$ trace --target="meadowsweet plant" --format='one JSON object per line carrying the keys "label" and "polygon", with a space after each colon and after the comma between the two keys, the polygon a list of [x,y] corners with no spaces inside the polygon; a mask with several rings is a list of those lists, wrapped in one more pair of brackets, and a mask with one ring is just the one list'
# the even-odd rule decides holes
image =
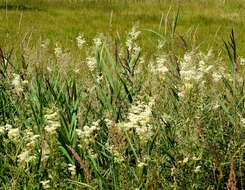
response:
{"label": "meadowsweet plant", "polygon": [[83,34],[79,34],[76,38],[77,46],[79,49],[82,49],[86,42],[85,38],[84,38]]}
{"label": "meadowsweet plant", "polygon": [[[133,27],[123,39],[118,36],[114,39],[102,34],[97,35],[93,40],[85,39],[86,33],[74,37],[75,47],[67,47],[63,44],[42,39],[33,46],[23,43],[22,55],[18,59],[18,53],[14,56],[0,47],[0,189],[141,189],[244,189],[244,143],[245,138],[244,61],[242,56],[238,56],[234,32],[225,43],[226,54],[222,54],[219,50],[213,49],[202,51],[195,45],[185,44],[185,48],[177,46],[180,37],[176,34],[176,18],[171,27],[171,35],[152,32],[158,36],[155,52],[147,56],[140,45],[145,42],[139,27]],[[183,44],[185,39],[181,37]]]}

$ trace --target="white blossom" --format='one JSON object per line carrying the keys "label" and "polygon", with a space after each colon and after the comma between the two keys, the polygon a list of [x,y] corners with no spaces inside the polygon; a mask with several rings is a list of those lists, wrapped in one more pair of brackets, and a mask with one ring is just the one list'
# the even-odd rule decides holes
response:
{"label": "white blossom", "polygon": [[94,44],[96,48],[100,47],[102,44],[103,43],[101,37],[97,37],[93,39]]}
{"label": "white blossom", "polygon": [[132,105],[130,109],[128,114],[127,121],[119,123],[118,126],[121,127],[126,130],[135,129],[136,133],[139,137],[142,143],[146,142],[152,135],[152,129],[151,125],[149,125],[152,115],[152,107],[154,104],[154,100],[152,99],[148,105],[141,103],[143,102],[139,102],[135,105]]}
{"label": "white blossom", "polygon": [[68,164],[69,168],[68,166],[68,169],[72,176],[75,176],[76,174],[76,166],[72,164]]}
{"label": "white blossom", "polygon": [[13,78],[11,82],[11,83],[14,87],[15,92],[18,94],[20,94],[22,91],[23,93],[23,90],[22,81],[20,75],[16,74],[13,74]]}
{"label": "white blossom", "polygon": [[59,47],[56,43],[56,47],[54,49],[54,53],[56,57],[57,58],[61,58],[63,54],[63,51],[61,47]]}
{"label": "white blossom", "polygon": [[77,45],[79,49],[82,49],[86,42],[85,38],[84,38],[83,34],[81,34],[76,37]]}
{"label": "white blossom", "polygon": [[9,139],[14,140],[14,141],[18,140],[19,136],[19,128],[10,128],[8,131],[8,135]]}
{"label": "white blossom", "polygon": [[40,181],[40,182],[42,185],[43,189],[46,189],[50,188],[50,184],[49,186],[50,180],[46,180],[44,181]]}
{"label": "white blossom", "polygon": [[29,152],[30,151],[26,150],[17,156],[19,164],[20,163],[27,162],[29,157]]}
{"label": "white blossom", "polygon": [[87,65],[90,71],[93,72],[95,70],[96,66],[96,58],[94,57],[87,57],[86,60]]}

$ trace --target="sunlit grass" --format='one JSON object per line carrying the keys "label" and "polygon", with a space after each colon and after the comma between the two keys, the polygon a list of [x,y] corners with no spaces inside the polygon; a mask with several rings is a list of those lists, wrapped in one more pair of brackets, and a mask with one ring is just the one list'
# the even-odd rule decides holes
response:
{"label": "sunlit grass", "polygon": [[[120,35],[121,37],[125,36],[125,31],[132,27],[135,23],[139,23],[142,29],[153,29],[158,30],[162,17],[162,24],[160,30],[164,30],[165,19],[170,8],[169,20],[175,15],[178,7],[180,8],[180,17],[178,26],[178,30],[184,37],[195,33],[198,40],[202,42],[203,49],[207,48],[210,44],[217,46],[222,47],[222,39],[229,34],[232,27],[235,30],[237,35],[241,53],[244,53],[243,45],[244,17],[244,6],[242,2],[238,0],[234,1],[226,1],[226,4],[221,1],[186,1],[182,2],[176,1],[165,1],[145,1],[141,2],[131,1],[113,1],[110,3],[102,1],[82,1],[80,4],[79,1],[72,1],[68,4],[63,1],[6,1],[9,5],[8,9],[5,8],[5,1],[2,1],[0,15],[1,22],[0,27],[1,37],[1,41],[8,41],[4,43],[11,44],[11,39],[22,40],[27,32],[31,33],[34,39],[47,38],[54,40],[60,40],[65,44],[70,44],[74,37],[80,32],[84,32],[90,39],[98,33],[108,33],[112,36]],[[155,39],[150,35],[145,33],[144,38],[146,49],[152,49],[151,41]],[[214,41],[214,37],[216,44],[210,43]]]}

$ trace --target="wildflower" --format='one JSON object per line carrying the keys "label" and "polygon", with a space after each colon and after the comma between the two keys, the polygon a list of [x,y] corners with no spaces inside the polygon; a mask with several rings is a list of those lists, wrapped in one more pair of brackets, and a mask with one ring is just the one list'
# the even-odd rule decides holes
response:
{"label": "wildflower", "polygon": [[86,57],[86,62],[88,67],[91,72],[93,72],[95,70],[96,66],[96,58],[94,57],[88,57],[87,59]]}
{"label": "wildflower", "polygon": [[110,128],[114,126],[114,125],[113,121],[109,119],[105,119],[106,124],[108,128]]}
{"label": "wildflower", "polygon": [[34,149],[36,142],[39,137],[39,135],[34,135],[33,133],[33,136],[28,136],[30,137],[25,136],[26,147],[31,150]]}
{"label": "wildflower", "polygon": [[152,116],[151,111],[153,105],[154,100],[151,100],[149,104],[147,105],[144,104],[140,102],[138,102],[138,105],[132,105],[129,111],[128,118],[127,116],[128,121],[119,123],[118,126],[127,130],[129,130],[133,128],[135,129],[136,133],[139,137],[141,142],[142,143],[146,142],[152,135],[152,132],[151,125],[149,125],[150,120]]}
{"label": "wildflower", "polygon": [[22,85],[25,86],[29,83],[28,80],[22,80]]}
{"label": "wildflower", "polygon": [[140,34],[141,32],[142,31],[137,31],[137,27],[135,26],[133,26],[131,32],[129,34],[130,38],[134,40],[136,40]]}
{"label": "wildflower", "polygon": [[158,67],[157,70],[157,71],[163,75],[164,75],[169,71],[167,67],[163,66],[162,67]]}
{"label": "wildflower", "polygon": [[[141,33],[140,31],[136,31],[137,28],[134,26],[131,31],[128,35],[127,39],[126,40],[126,46],[130,52],[131,51],[132,51],[134,47],[138,47],[137,46],[135,42],[140,34]],[[137,48],[135,49],[133,50],[140,50]]]}
{"label": "wildflower", "polygon": [[7,124],[4,126],[0,126],[0,134],[7,134],[9,130],[10,128],[11,130],[12,126],[13,125]]}
{"label": "wildflower", "polygon": [[44,181],[40,181],[40,182],[42,185],[43,189],[46,189],[50,188],[50,184],[49,186],[50,180],[46,180]]}
{"label": "wildflower", "polygon": [[47,39],[41,42],[41,48],[46,49],[47,49],[50,43],[51,42]]}
{"label": "wildflower", "polygon": [[222,78],[222,75],[218,73],[214,72],[212,75],[213,79],[215,82],[219,82]]}
{"label": "wildflower", "polygon": [[200,172],[201,170],[201,166],[197,166],[194,171],[196,173]]}
{"label": "wildflower", "polygon": [[91,126],[84,126],[82,130],[80,129],[76,129],[76,133],[77,131],[78,136],[82,141],[84,143],[87,145],[90,143],[94,142],[94,140],[96,136],[96,131],[100,130],[99,129],[99,121],[94,121],[96,122],[93,122]]}
{"label": "wildflower", "polygon": [[182,162],[184,164],[188,162],[189,161],[189,157],[185,157]]}
{"label": "wildflower", "polygon": [[162,40],[158,40],[158,42],[157,49],[160,50],[164,47],[165,43],[166,42]]}
{"label": "wildflower", "polygon": [[58,114],[55,110],[53,113],[53,110],[46,110],[46,113],[44,117],[45,117],[47,124],[44,128],[47,133],[51,135],[55,134],[58,127],[59,129],[60,125]]}
{"label": "wildflower", "polygon": [[193,53],[191,52],[186,52],[184,56],[182,63],[181,61],[181,66],[183,70],[184,70],[188,69],[191,65],[191,64],[193,57]]}
{"label": "wildflower", "polygon": [[199,157],[194,156],[193,155],[192,160],[197,161],[198,161],[202,159]]}
{"label": "wildflower", "polygon": [[138,46],[136,44],[133,48],[134,53],[137,54],[141,51],[141,48]]}
{"label": "wildflower", "polygon": [[14,87],[15,92],[19,95],[22,91],[23,93],[23,88],[21,79],[20,75],[16,74],[13,74],[13,78],[11,83]]}
{"label": "wildflower", "polygon": [[240,65],[245,65],[245,58],[240,58]]}
{"label": "wildflower", "polygon": [[98,38],[94,38],[93,41],[96,48],[100,47],[102,45],[102,41],[101,37],[96,37]]}
{"label": "wildflower", "polygon": [[52,71],[52,67],[51,69],[48,65],[47,70],[47,71],[51,73]]}
{"label": "wildflower", "polygon": [[137,167],[139,168],[143,168],[146,164],[143,162],[138,162]]}
{"label": "wildflower", "polygon": [[56,43],[56,46],[54,50],[54,55],[55,53],[56,58],[61,58],[63,53],[61,46],[60,48]]}
{"label": "wildflower", "polygon": [[202,77],[203,76],[202,73],[198,72],[194,70],[190,70],[192,69],[188,70],[181,70],[180,73],[181,77],[183,81],[194,82],[195,82],[199,81]]}
{"label": "wildflower", "polygon": [[103,81],[103,75],[99,76],[97,76],[96,79],[96,81],[98,84],[101,83],[102,79]]}
{"label": "wildflower", "polygon": [[156,58],[156,63],[159,65],[164,65],[167,61],[167,56],[166,55],[162,55]]}
{"label": "wildflower", "polygon": [[54,113],[48,113],[44,116],[46,120],[56,120],[58,116],[58,113],[56,112],[52,112]]}
{"label": "wildflower", "polygon": [[19,128],[10,128],[8,131],[8,135],[9,139],[13,140],[12,139],[15,141],[18,140],[19,134]]}
{"label": "wildflower", "polygon": [[21,78],[20,80],[20,75],[16,74],[13,74],[14,77],[12,81],[12,85],[15,86],[20,86],[20,85],[21,81],[20,83]]}
{"label": "wildflower", "polygon": [[27,162],[28,160],[29,155],[29,151],[27,150],[26,150],[17,156],[19,164],[20,163]]}
{"label": "wildflower", "polygon": [[120,164],[125,160],[118,152],[114,152],[114,162]]}
{"label": "wildflower", "polygon": [[114,158],[114,161],[117,163],[121,163],[125,160],[124,159],[122,155],[118,150],[116,146],[113,144],[109,144],[109,143],[108,141],[105,145],[106,149],[112,154],[113,154]]}
{"label": "wildflower", "polygon": [[174,176],[176,171],[176,167],[174,165],[171,169],[171,176]]}
{"label": "wildflower", "polygon": [[77,45],[79,49],[82,49],[84,45],[86,42],[85,38],[84,38],[83,34],[81,34],[76,37]]}
{"label": "wildflower", "polygon": [[185,83],[181,88],[179,93],[177,94],[181,97],[185,97],[188,93],[193,87],[193,84],[191,83]]}
{"label": "wildflower", "polygon": [[151,62],[150,67],[150,71],[155,75],[161,76],[160,77],[161,79],[165,79],[165,76],[167,72],[168,74],[169,70],[166,66],[165,67],[167,60],[168,62],[167,57],[166,55],[162,55],[156,58],[156,64],[153,64],[153,62]]}
{"label": "wildflower", "polygon": [[21,153],[17,156],[18,160],[18,161],[21,165],[23,163],[27,163],[32,160],[36,158],[35,155],[31,155],[35,148],[36,142],[36,141],[39,137],[39,135],[34,135],[34,133],[30,130],[32,129],[26,129],[24,132],[24,140],[26,145],[26,149]]}
{"label": "wildflower", "polygon": [[143,57],[140,57],[139,60],[139,64],[141,65],[145,63],[145,61]]}
{"label": "wildflower", "polygon": [[217,109],[221,106],[220,105],[217,100],[212,106],[212,109],[216,110]]}
{"label": "wildflower", "polygon": [[60,123],[57,121],[49,121],[49,124],[44,127],[46,128],[44,128],[47,133],[51,135],[56,133],[57,128],[61,127],[60,126]]}
{"label": "wildflower", "polygon": [[8,124],[7,125],[6,123],[5,128],[8,130],[12,128],[12,125]]}
{"label": "wildflower", "polygon": [[42,146],[42,150],[41,161],[42,162],[46,161],[49,157],[50,151],[49,146],[45,140]]}
{"label": "wildflower", "polygon": [[203,61],[205,60],[201,60],[200,62],[199,60],[199,65],[198,72],[203,75],[206,74],[208,74],[213,68],[213,66],[212,65],[208,65]]}
{"label": "wildflower", "polygon": [[76,174],[76,166],[72,164],[68,164],[69,168],[68,166],[68,171],[70,172],[72,176],[75,176]]}

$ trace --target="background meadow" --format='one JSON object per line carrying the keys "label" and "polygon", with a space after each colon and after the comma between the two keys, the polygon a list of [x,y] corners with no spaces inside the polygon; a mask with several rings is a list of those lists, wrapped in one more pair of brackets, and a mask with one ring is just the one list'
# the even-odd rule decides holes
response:
{"label": "background meadow", "polygon": [[212,1],[192,0],[180,1],[158,0],[124,0],[120,1],[56,0],[1,0],[0,5],[0,163],[0,189],[211,189],[244,189],[245,114],[244,79],[244,15],[245,3],[241,0]]}

